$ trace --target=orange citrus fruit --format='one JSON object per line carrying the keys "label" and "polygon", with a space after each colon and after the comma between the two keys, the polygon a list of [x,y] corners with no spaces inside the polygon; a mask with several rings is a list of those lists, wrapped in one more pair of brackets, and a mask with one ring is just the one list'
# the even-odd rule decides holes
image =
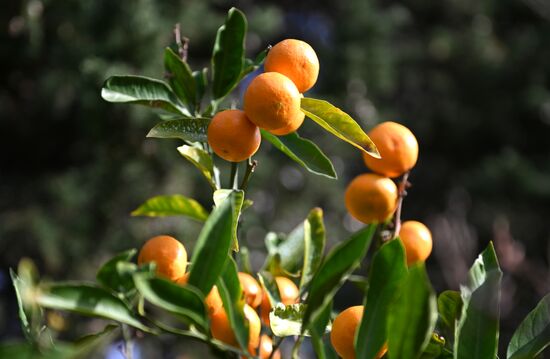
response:
{"label": "orange citrus fruit", "polygon": [[[336,352],[344,359],[355,359],[355,348],[354,344],[356,332],[362,318],[364,307],[362,306],[353,306],[343,311],[337,316],[333,322],[330,337],[331,343]],[[376,357],[377,359],[381,358],[387,352],[387,347],[385,344],[378,353]]]}
{"label": "orange citrus fruit", "polygon": [[[208,314],[213,314],[223,307],[223,302],[219,293],[217,286],[214,285],[209,293],[205,299],[205,304],[208,310]],[[177,284],[184,285],[188,284],[189,272],[183,276],[176,281]]]}
{"label": "orange citrus fruit", "polygon": [[[275,279],[278,288],[281,301],[284,305],[288,305],[296,303],[299,299],[299,290],[295,283],[291,280],[285,277],[277,276]],[[260,308],[261,312],[261,317],[264,323],[268,326],[270,325],[269,314],[273,306],[270,302],[269,298],[266,292],[264,290],[262,300]]]}
{"label": "orange citrus fruit", "polygon": [[[229,345],[236,347],[240,347],[231,327],[225,310],[220,310],[210,315],[211,323],[211,332],[213,337]],[[249,326],[248,350],[251,354],[255,355],[257,349],[260,343],[260,338],[261,324],[260,319],[255,311],[245,303],[244,308],[244,314]]]}
{"label": "orange citrus fruit", "polygon": [[298,90],[302,93],[313,87],[317,80],[319,72],[319,61],[313,48],[307,43],[303,41],[294,39],[287,39],[278,43],[269,50],[265,60],[264,67],[266,72],[278,72],[290,78],[295,84]]}
{"label": "orange citrus fruit", "polygon": [[[273,351],[273,344],[272,340],[268,335],[264,334],[261,335],[259,350],[259,355],[260,359],[268,359]],[[278,350],[273,354],[272,358],[275,359],[279,359],[281,358],[281,354],[279,350]]]}
{"label": "orange citrus fruit", "polygon": [[257,308],[261,304],[262,298],[262,291],[261,287],[254,277],[249,274],[243,272],[239,272],[238,275],[239,279],[245,298],[246,303],[253,308]]}
{"label": "orange citrus fruit", "polygon": [[416,163],[418,158],[418,143],[413,133],[406,127],[400,124],[390,121],[384,122],[374,127],[368,134],[377,147],[381,157],[382,158],[378,159],[364,153],[363,156],[365,163],[371,170],[382,175],[393,178],[397,177],[412,169]]}
{"label": "orange citrus fruit", "polygon": [[353,179],[346,189],[345,196],[345,203],[348,210],[351,215],[358,220],[364,223],[382,222],[388,219],[392,215],[396,208],[398,196],[398,191],[394,182],[390,179],[376,174],[369,173],[360,175]]}
{"label": "orange citrus fruit", "polygon": [[274,130],[296,126],[296,123],[302,123],[305,116],[300,107],[300,103],[301,99],[300,94],[294,83],[288,77],[276,72],[267,72],[259,75],[252,80],[245,93],[244,98],[244,110],[249,119],[256,125],[261,128],[268,130]]}
{"label": "orange citrus fruit", "polygon": [[145,263],[154,262],[156,263],[156,271],[157,275],[164,277],[172,281],[175,281],[184,275],[187,267],[187,253],[185,248],[182,243],[170,236],[164,235],[151,238],[144,244],[139,253],[138,258],[138,264],[140,265]]}
{"label": "orange citrus fruit", "polygon": [[212,119],[209,125],[207,133],[208,143],[219,157],[231,162],[240,162],[250,157],[255,154],[259,147],[261,142],[261,135],[258,127],[248,120],[244,112],[240,110],[225,110],[216,114]]}
{"label": "orange citrus fruit", "polygon": [[406,221],[402,223],[399,233],[399,236],[404,246],[406,252],[407,264],[410,265],[419,261],[423,262],[428,258],[431,253],[433,244],[432,241],[432,236],[430,231],[423,223],[416,221]]}

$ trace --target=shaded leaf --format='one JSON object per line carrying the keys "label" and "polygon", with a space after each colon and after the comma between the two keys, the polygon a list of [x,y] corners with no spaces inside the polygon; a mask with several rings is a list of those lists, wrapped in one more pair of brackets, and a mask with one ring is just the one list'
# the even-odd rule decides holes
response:
{"label": "shaded leaf", "polygon": [[222,98],[232,90],[240,78],[244,63],[245,39],[247,28],[247,22],[244,14],[239,10],[235,8],[231,8],[228,12],[225,22],[218,30],[213,51],[212,60],[213,82],[213,95],[215,99]]}
{"label": "shaded leaf", "polygon": [[213,162],[211,156],[204,150],[194,146],[183,145],[177,148],[179,153],[196,167],[203,175],[207,180],[211,187],[215,190],[217,189],[214,179],[214,173]]}
{"label": "shaded leaf", "polygon": [[167,311],[186,322],[190,321],[204,330],[208,329],[208,322],[204,300],[204,296],[196,289],[190,285],[181,286],[165,279],[156,277],[152,277],[145,274],[135,274],[134,277],[135,286],[145,299],[154,305]]}
{"label": "shaded leaf", "polygon": [[372,266],[369,275],[369,287],[363,304],[366,309],[363,315],[356,338],[356,348],[357,358],[370,359],[376,358],[378,353],[387,340],[387,335],[388,317],[391,304],[398,293],[401,284],[407,274],[407,269],[405,257],[405,251],[400,240],[393,240],[384,244],[374,255],[372,261]]}
{"label": "shaded leaf", "polygon": [[138,104],[156,108],[160,108],[166,111],[181,115],[189,115],[189,112],[179,104],[177,97],[165,83],[159,80],[140,76],[113,76],[106,80],[102,89],[101,95],[104,100],[114,103],[123,103]]}
{"label": "shaded leaf", "polygon": [[475,261],[468,274],[469,279],[467,285],[460,288],[463,302],[462,313],[456,330],[454,348],[454,359],[485,358],[495,358],[497,354],[499,330],[500,302],[500,284],[502,276],[492,242]]}
{"label": "shaded leaf", "polygon": [[63,310],[69,311],[85,315],[109,319],[126,324],[146,332],[151,332],[151,329],[141,323],[123,301],[113,295],[107,290],[87,284],[75,283],[57,283],[43,286],[35,293],[34,300],[39,306],[52,309]]}
{"label": "shaded leaf", "polygon": [[324,339],[325,333],[329,332],[332,328],[330,321],[332,310],[332,302],[325,306],[325,308],[316,318],[310,326],[311,342],[313,347],[316,354],[319,359],[337,358],[337,355],[335,355],[334,350],[329,350],[325,344]]}
{"label": "shaded leaf", "polygon": [[263,138],[271,143],[276,148],[312,173],[330,178],[336,179],[337,175],[331,162],[328,158],[319,148],[316,144],[309,140],[300,137],[296,132],[283,136],[276,136],[262,129],[261,132]]}
{"label": "shaded leaf", "polygon": [[423,263],[419,262],[411,267],[402,284],[397,298],[391,305],[388,320],[388,350],[389,356],[393,359],[410,359],[419,358],[429,342],[437,320],[437,306],[435,293],[433,291]]}
{"label": "shaded leaf", "polygon": [[131,275],[121,275],[122,273],[117,269],[117,265],[122,262],[128,262],[136,255],[137,251],[136,249],[131,249],[118,254],[100,267],[96,275],[96,280],[103,286],[116,292],[125,292],[133,288],[133,280]]}
{"label": "shaded leaf", "polygon": [[534,358],[541,354],[550,344],[550,293],[540,301],[535,309],[529,313],[516,330],[508,346],[507,355],[507,359],[527,359]]}
{"label": "shaded leaf", "polygon": [[166,69],[169,73],[169,84],[177,96],[185,103],[188,105],[193,112],[196,104],[196,83],[191,70],[187,62],[183,61],[179,55],[174,52],[171,48],[166,48],[164,55],[164,64]]}
{"label": "shaded leaf", "polygon": [[18,314],[22,330],[25,336],[28,341],[32,341],[33,334],[30,322],[25,311],[25,306],[24,297],[29,290],[29,285],[26,283],[10,268],[10,275],[15,292],[17,301],[18,309]]}
{"label": "shaded leaf", "polygon": [[286,236],[271,232],[266,235],[266,246],[268,250],[268,257],[264,266],[267,270],[276,275],[290,274],[297,275],[300,271],[303,259],[304,247],[304,226],[302,222]]}
{"label": "shaded leaf", "polygon": [[209,293],[212,287],[216,282],[223,271],[227,260],[233,237],[235,223],[234,216],[235,201],[239,195],[237,192],[232,192],[221,204],[214,209],[206,221],[204,226],[200,233],[194,248],[191,264],[190,273],[188,283],[196,287],[203,293]]}
{"label": "shaded leaf", "polygon": [[161,195],[149,199],[132,212],[132,216],[146,216],[153,217],[174,216],[179,215],[188,217],[200,221],[205,221],[208,217],[208,213],[196,200],[180,195]]}
{"label": "shaded leaf", "polygon": [[196,106],[197,110],[199,110],[202,99],[206,91],[206,88],[208,84],[207,72],[208,70],[207,68],[203,68],[202,71],[194,71],[192,74],[195,81],[196,87]]}
{"label": "shaded leaf", "polygon": [[342,285],[348,276],[359,266],[361,259],[365,256],[370,245],[376,228],[376,225],[370,225],[365,228],[353,234],[351,238],[339,244],[332,249],[310,282],[310,286],[306,303],[307,307],[304,314],[302,332],[309,328],[310,321],[315,321],[317,315],[321,313],[332,300],[336,292]]}
{"label": "shaded leaf", "polygon": [[454,333],[462,311],[462,299],[460,293],[456,291],[448,290],[441,293],[438,298],[438,306],[439,318],[442,325],[447,338],[451,339]]}
{"label": "shaded leaf", "polygon": [[311,119],[319,124],[323,128],[337,137],[347,142],[374,157],[381,158],[375,145],[365,132],[361,128],[353,118],[338,108],[326,101],[310,98],[302,98],[301,103],[302,111]]}
{"label": "shaded leaf", "polygon": [[207,130],[211,119],[203,118],[179,118],[181,119],[169,120],[161,122],[154,126],[149,132],[146,137],[151,138],[170,138],[181,139],[190,142],[207,142]]}
{"label": "shaded leaf", "polygon": [[239,249],[237,234],[237,228],[244,201],[244,191],[240,190],[219,189],[214,192],[213,197],[214,202],[217,207],[231,194],[233,194],[232,200],[233,202],[233,226],[232,237],[233,235],[232,248],[233,250],[238,251]]}
{"label": "shaded leaf", "polygon": [[276,304],[281,302],[280,293],[278,286],[273,275],[268,272],[263,271],[257,274],[261,285],[268,297],[270,303],[273,307]]}
{"label": "shaded leaf", "polygon": [[245,319],[244,308],[245,301],[239,279],[236,264],[232,258],[228,258],[224,271],[218,280],[217,285],[230,325],[241,348],[247,351],[248,343],[249,329],[247,320]]}

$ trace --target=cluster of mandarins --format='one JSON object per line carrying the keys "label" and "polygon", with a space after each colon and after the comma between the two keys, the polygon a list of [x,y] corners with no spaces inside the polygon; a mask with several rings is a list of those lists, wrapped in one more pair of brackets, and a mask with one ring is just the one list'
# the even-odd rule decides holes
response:
{"label": "cluster of mandarins", "polygon": [[317,80],[319,69],[319,62],[315,52],[311,46],[305,42],[293,39],[286,39],[273,46],[267,54],[264,65],[264,72],[253,79],[246,90],[244,97],[243,110],[225,110],[218,113],[213,117],[208,129],[207,136],[209,145],[218,156],[230,162],[240,162],[250,157],[258,150],[261,140],[260,128],[279,136],[288,134],[297,130],[304,121],[305,116],[300,107],[300,102],[304,92],[310,89]]}
{"label": "cluster of mandarins", "polygon": [[[261,321],[269,327],[269,313],[274,305],[270,302],[269,298],[256,279],[248,273],[239,272],[238,276],[245,300],[244,309],[244,315],[249,324],[249,331],[248,350],[252,355],[257,355],[262,359],[272,358],[280,359],[280,353],[278,349],[272,356],[273,346],[271,338],[267,335],[261,335]],[[190,272],[186,272],[187,266],[187,252],[182,243],[170,236],[163,235],[151,238],[144,244],[139,253],[138,260],[139,265],[152,262],[156,263],[156,274],[180,285],[187,285]],[[210,325],[212,337],[234,347],[240,347],[232,329],[220,295],[215,285],[205,299],[205,303],[210,319]],[[286,305],[297,303],[299,297],[299,290],[293,281],[285,277],[275,277],[282,303]]]}
{"label": "cluster of mandarins", "polygon": [[[414,167],[418,158],[418,144],[414,135],[406,126],[393,122],[383,122],[375,127],[369,132],[369,136],[377,147],[381,157],[380,159],[365,154],[363,158],[365,163],[374,173],[362,174],[353,179],[347,188],[345,195],[345,201],[347,209],[352,216],[363,223],[384,223],[393,216],[397,208],[399,195],[397,186],[392,179],[402,176]],[[331,335],[331,341],[338,354],[345,359],[355,358],[354,343],[355,334],[363,314],[364,306],[353,306],[343,311],[335,318]],[[407,263],[409,266],[419,261],[426,261],[432,250],[432,239],[431,232],[423,223],[416,221],[404,221],[396,235],[400,238],[405,249]],[[380,358],[388,351],[385,344],[376,357]]]}

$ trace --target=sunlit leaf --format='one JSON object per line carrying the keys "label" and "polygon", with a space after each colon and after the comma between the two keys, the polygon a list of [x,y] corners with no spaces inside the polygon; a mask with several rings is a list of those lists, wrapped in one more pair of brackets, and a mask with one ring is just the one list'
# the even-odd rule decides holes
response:
{"label": "sunlit leaf", "polygon": [[139,321],[123,301],[113,295],[105,289],[82,283],[57,283],[43,286],[35,293],[33,300],[40,306],[45,308],[69,311],[89,316],[100,317],[112,320],[129,325],[146,332],[151,332],[151,329],[147,327]]}
{"label": "sunlit leaf", "polygon": [[237,228],[244,201],[244,191],[240,190],[219,189],[214,192],[213,197],[214,202],[217,207],[231,194],[233,195],[232,199],[233,203],[233,233],[232,231],[233,238],[232,247],[231,247],[234,251],[238,251],[239,249],[237,233]]}
{"label": "sunlit leaf", "polygon": [[147,216],[151,217],[174,216],[185,216],[200,221],[205,221],[208,217],[208,213],[196,200],[180,195],[167,195],[165,196],[157,196],[149,199],[132,212],[132,216]]}
{"label": "sunlit leaf", "polygon": [[215,191],[217,188],[216,184],[214,180],[214,175],[213,162],[211,156],[205,151],[201,149],[194,146],[183,145],[177,148],[177,149],[180,154],[197,168],[201,172],[208,182]]}
{"label": "sunlit leaf", "polygon": [[182,119],[168,120],[159,123],[150,130],[146,137],[151,138],[170,138],[181,139],[190,142],[207,142],[207,129],[211,119],[203,118],[180,118]]}
{"label": "sunlit leaf", "polygon": [[275,147],[294,161],[299,164],[312,173],[330,178],[336,179],[337,175],[331,162],[328,158],[319,148],[316,144],[309,140],[300,137],[296,132],[283,136],[276,136],[265,130],[261,130],[262,137],[269,142]]}
{"label": "sunlit leaf", "polygon": [[244,63],[245,37],[247,29],[247,22],[244,14],[239,10],[235,8],[231,8],[228,12],[225,22],[218,30],[212,56],[213,82],[213,95],[215,99],[222,98],[232,90],[240,78]]}
{"label": "sunlit leaf", "polygon": [[375,145],[353,118],[338,108],[326,101],[310,98],[302,98],[301,103],[302,111],[311,119],[319,124],[323,128],[337,137],[347,142],[374,157],[381,158]]}
{"label": "sunlit leaf", "polygon": [[160,108],[166,111],[181,115],[189,115],[189,113],[185,108],[181,106],[176,96],[164,82],[155,79],[139,76],[113,76],[106,80],[102,89],[101,95],[104,100],[114,103],[125,103],[145,105],[149,107]]}
{"label": "sunlit leaf", "polygon": [[303,263],[300,282],[300,291],[303,293],[307,287],[311,279],[321,263],[326,241],[325,230],[323,219],[323,211],[319,208],[313,208],[310,212],[307,218],[304,222],[304,246]]}

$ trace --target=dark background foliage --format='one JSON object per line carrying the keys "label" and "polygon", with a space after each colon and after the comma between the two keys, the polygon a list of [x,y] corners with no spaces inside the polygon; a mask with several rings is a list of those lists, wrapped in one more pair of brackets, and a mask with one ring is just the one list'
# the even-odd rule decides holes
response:
{"label": "dark background foliage", "polygon": [[[420,142],[420,159],[410,178],[413,184],[404,206],[403,218],[427,222],[434,235],[434,255],[428,260],[429,274],[438,292],[446,288],[457,289],[474,257],[491,239],[495,242],[504,271],[501,346],[506,345],[515,326],[550,288],[549,263],[550,201],[550,6],[538,0],[462,1],[302,1],[239,2],[213,1],[90,1],[16,0],[2,2],[0,14],[0,210],[0,337],[20,336],[8,273],[25,256],[35,260],[43,276],[56,279],[91,279],[100,263],[119,250],[139,246],[150,236],[161,233],[174,234],[191,249],[200,225],[188,220],[130,218],[129,212],[152,195],[180,193],[196,198],[208,207],[212,204],[207,187],[175,149],[179,142],[143,139],[157,120],[149,109],[104,103],[99,96],[102,82],[110,75],[130,73],[162,78],[162,49],[173,42],[171,29],[177,21],[190,41],[189,62],[195,70],[208,64],[216,31],[229,7],[236,4],[249,18],[248,54],[251,58],[267,46],[289,36],[306,40],[316,49],[322,65],[318,85],[307,95],[329,100],[352,115],[367,130],[380,121],[393,120],[407,125]],[[334,162],[339,176],[338,182],[312,176],[264,143],[258,157],[260,164],[251,184],[250,196],[255,200],[255,210],[247,212],[242,237],[251,249],[253,266],[259,267],[264,259],[264,237],[267,231],[290,231],[313,206],[323,207],[331,246],[359,226],[346,213],[343,202],[344,187],[355,175],[367,171],[356,149],[335,139],[311,123],[306,123],[300,134],[315,140]],[[360,303],[360,292],[346,285],[347,294],[336,301],[339,308]]]}

